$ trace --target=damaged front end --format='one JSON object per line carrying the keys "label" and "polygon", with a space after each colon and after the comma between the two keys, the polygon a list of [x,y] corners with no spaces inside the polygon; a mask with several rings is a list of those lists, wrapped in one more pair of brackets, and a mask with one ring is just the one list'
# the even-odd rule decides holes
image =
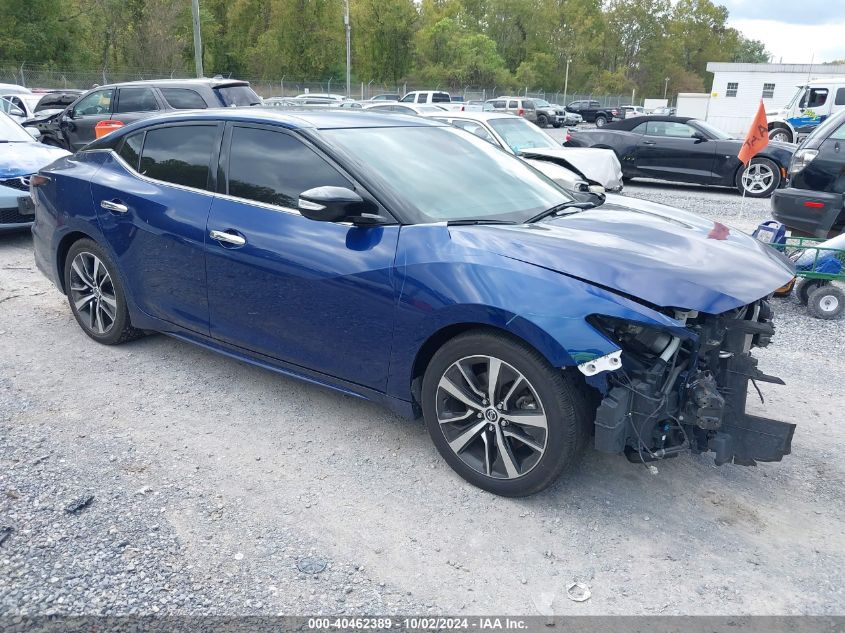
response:
{"label": "damaged front end", "polygon": [[761,300],[718,315],[676,310],[672,315],[684,328],[671,331],[613,317],[595,316],[590,318],[591,324],[619,346],[622,350],[578,365],[590,384],[599,387],[604,396],[597,409],[595,423],[595,449],[611,453],[624,452],[630,461],[647,462],[670,457],[687,450],[695,452],[714,451],[716,465],[728,463],[753,465],[758,461],[778,461],[790,452],[795,425],[749,414],[745,407],[750,381],[759,394],[756,382],[784,384],[782,380],[761,372],[750,350],[767,346],[773,337],[772,311],[766,300]]}

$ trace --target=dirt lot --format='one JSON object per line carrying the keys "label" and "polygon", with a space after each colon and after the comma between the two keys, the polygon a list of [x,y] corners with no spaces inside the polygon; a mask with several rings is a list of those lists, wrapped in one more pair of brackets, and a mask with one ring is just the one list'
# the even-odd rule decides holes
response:
{"label": "dirt lot", "polygon": [[[845,490],[845,429],[842,425],[845,322],[814,321],[793,298],[776,302],[778,333],[771,348],[760,353],[762,370],[784,377],[787,387],[761,385],[767,402],[753,407],[798,424],[792,452],[782,463],[714,468],[711,457],[688,455],[659,464],[657,473],[590,450],[576,469],[544,493],[520,501],[498,498],[464,484],[438,457],[421,424],[402,421],[376,406],[260,370],[160,335],[118,347],[102,347],[89,340],[77,326],[64,299],[34,267],[29,235],[0,237],[0,613],[322,613],[701,614],[842,614],[845,610]],[[765,217],[769,202],[749,200],[741,217],[735,192],[635,183],[627,193],[691,209],[748,230]],[[576,579],[590,586],[593,598],[579,604],[566,598],[566,586]],[[68,513],[68,504],[94,495],[88,505]]]}

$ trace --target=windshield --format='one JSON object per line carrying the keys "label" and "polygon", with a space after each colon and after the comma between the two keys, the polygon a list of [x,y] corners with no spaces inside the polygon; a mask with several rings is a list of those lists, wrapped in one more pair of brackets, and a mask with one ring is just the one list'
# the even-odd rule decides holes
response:
{"label": "windshield", "polygon": [[803,95],[805,90],[805,86],[799,86],[797,90],[786,106],[785,105],[786,109],[791,109],[795,105],[799,98]]}
{"label": "windshield", "polygon": [[239,106],[249,106],[261,104],[261,100],[255,92],[247,85],[236,85],[232,86],[223,86],[214,88],[218,95],[224,106],[228,107]]}
{"label": "windshield", "polygon": [[557,148],[561,146],[555,140],[531,123],[521,118],[513,118],[489,119],[488,124],[502,137],[506,144],[515,154],[523,150],[537,148]]}
{"label": "windshield", "polygon": [[696,124],[694,125],[714,139],[723,140],[731,139],[732,136],[704,121],[698,120],[693,120],[689,122]]}
{"label": "windshield", "polygon": [[410,223],[422,223],[461,220],[496,220],[522,222],[549,208],[573,200],[570,196],[551,181],[520,160],[469,133],[449,126],[435,127],[413,127],[358,128],[325,130],[319,134],[345,153],[364,173],[371,175],[403,203],[402,210]]}
{"label": "windshield", "polygon": [[33,142],[33,138],[16,122],[10,118],[5,113],[0,112],[0,143],[9,142]]}

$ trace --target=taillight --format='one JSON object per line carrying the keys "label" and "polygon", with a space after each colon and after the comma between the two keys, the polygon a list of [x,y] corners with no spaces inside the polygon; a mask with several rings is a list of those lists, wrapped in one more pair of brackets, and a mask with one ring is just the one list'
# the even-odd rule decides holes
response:
{"label": "taillight", "polygon": [[821,202],[811,201],[806,201],[803,206],[809,208],[824,208],[825,204]]}
{"label": "taillight", "polygon": [[572,137],[571,133],[567,130],[565,137],[565,142],[567,142],[571,141]]}
{"label": "taillight", "polygon": [[95,138],[98,139],[125,125],[123,122],[115,120],[106,120],[98,122],[95,126]]}
{"label": "taillight", "polygon": [[518,117],[519,116],[524,116],[525,114],[525,109],[521,107],[517,110]]}
{"label": "taillight", "polygon": [[50,178],[46,176],[36,174],[31,176],[29,181],[32,188],[33,188],[45,185],[50,182]]}

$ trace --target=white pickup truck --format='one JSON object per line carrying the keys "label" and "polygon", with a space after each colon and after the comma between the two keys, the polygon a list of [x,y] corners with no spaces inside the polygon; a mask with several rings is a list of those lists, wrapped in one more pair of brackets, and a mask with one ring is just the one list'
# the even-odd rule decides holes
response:
{"label": "white pickup truck", "polygon": [[466,106],[465,102],[453,102],[450,93],[436,90],[426,90],[424,91],[413,91],[406,94],[400,99],[400,102],[419,104],[432,104],[454,111],[464,111]]}

